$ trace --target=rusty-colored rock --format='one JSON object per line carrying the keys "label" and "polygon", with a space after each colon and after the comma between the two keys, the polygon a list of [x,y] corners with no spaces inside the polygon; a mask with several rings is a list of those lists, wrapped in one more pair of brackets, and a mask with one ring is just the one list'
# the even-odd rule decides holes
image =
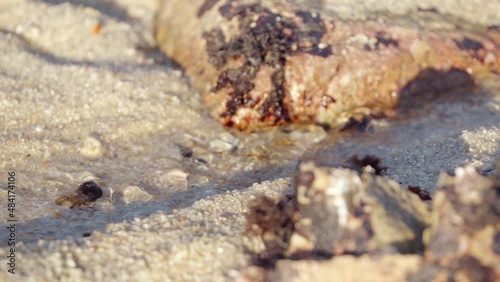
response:
{"label": "rusty-colored rock", "polygon": [[500,74],[500,31],[494,28],[465,31],[448,30],[445,24],[431,24],[424,26],[420,22],[380,15],[376,20],[356,21],[339,20],[329,9],[319,13],[298,5],[297,1],[215,0],[170,0],[164,1],[157,18],[157,38],[160,48],[169,56],[183,67],[211,110],[214,117],[224,124],[242,130],[254,130],[266,126],[292,123],[316,123],[337,126],[345,123],[352,117],[371,115],[392,115],[401,95],[416,92],[443,92],[468,82],[469,77],[476,80],[491,72]]}

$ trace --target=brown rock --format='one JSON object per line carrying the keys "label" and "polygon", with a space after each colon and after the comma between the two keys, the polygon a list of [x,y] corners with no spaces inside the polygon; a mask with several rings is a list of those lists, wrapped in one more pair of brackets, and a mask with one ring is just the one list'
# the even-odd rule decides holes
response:
{"label": "brown rock", "polygon": [[401,95],[408,93],[447,91],[451,88],[467,85],[471,79],[478,80],[491,71],[500,73],[500,32],[496,29],[479,29],[464,32],[428,28],[439,24],[420,26],[408,17],[397,19],[393,17],[384,17],[371,21],[350,21],[337,19],[328,9],[320,14],[307,8],[307,4],[296,5],[296,1],[183,0],[164,1],[156,20],[157,39],[161,49],[184,68],[210,108],[214,117],[224,124],[243,130],[254,130],[266,126],[290,123],[317,123],[337,126],[345,123],[352,117],[371,115],[392,115]]}
{"label": "brown rock", "polygon": [[264,245],[264,250],[253,250],[248,247],[248,252],[256,254],[256,263],[267,266],[273,265],[277,259],[284,258],[289,248],[290,239],[294,231],[295,220],[297,220],[295,207],[291,201],[286,199],[275,200],[265,196],[260,196],[250,203],[247,215],[247,225],[245,234],[249,239],[256,238],[261,239]]}
{"label": "brown rock", "polygon": [[415,281],[429,281],[431,277],[435,281],[498,281],[500,277],[500,182],[498,178],[498,173],[500,166],[500,161],[497,165],[497,177],[487,177],[479,175],[473,167],[457,168],[454,177],[445,174],[441,175],[438,185],[438,190],[433,201],[431,226],[426,232],[425,240],[426,246],[425,258],[426,263],[422,273],[426,275],[424,280],[415,278]]}
{"label": "brown rock", "polygon": [[351,256],[341,256],[325,261],[279,261],[274,272],[269,274],[269,281],[345,281],[378,281],[382,282],[397,281],[405,281],[408,276],[418,271],[422,260],[418,255],[413,255],[387,254],[389,255],[375,256],[364,255],[359,257]]}
{"label": "brown rock", "polygon": [[[312,162],[302,162],[295,177],[296,203],[291,203],[288,199],[276,200],[263,197],[253,202],[248,219],[247,235],[256,236],[264,241],[265,250],[260,253],[259,262],[263,267],[252,266],[242,270],[235,281],[459,281],[497,281],[500,277],[500,162],[496,164],[497,172],[489,177],[479,175],[472,167],[459,168],[455,170],[456,176],[441,175],[430,213],[427,205],[414,194],[402,188],[394,181],[375,174],[378,160],[370,157],[352,159],[358,170],[317,166]],[[422,243],[425,243],[425,251],[422,256]],[[414,255],[403,255],[409,252],[418,252]]]}

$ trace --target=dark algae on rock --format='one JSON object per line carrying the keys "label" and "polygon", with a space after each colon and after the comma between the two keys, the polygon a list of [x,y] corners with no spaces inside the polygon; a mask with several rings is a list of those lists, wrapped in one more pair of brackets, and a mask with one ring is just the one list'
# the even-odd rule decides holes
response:
{"label": "dark algae on rock", "polygon": [[[412,281],[497,281],[500,277],[500,254],[498,250],[500,227],[500,181],[495,177],[488,177],[478,174],[473,167],[468,166],[464,168],[456,168],[454,177],[447,174],[441,174],[438,184],[438,190],[432,202],[431,224],[425,235],[426,249],[424,256],[426,262],[423,268],[424,275],[416,275]],[[500,172],[500,163],[498,161],[496,170],[497,176]],[[430,279],[423,280],[422,276]]]}
{"label": "dark algae on rock", "polygon": [[294,231],[294,227],[296,218],[296,212],[295,205],[286,199],[275,200],[262,195],[252,201],[249,207],[249,211],[247,214],[247,224],[245,232],[246,236],[262,238],[266,249],[263,252],[256,254],[256,263],[265,267],[273,267],[276,260],[286,257],[285,254],[289,248],[290,238]]}
{"label": "dark algae on rock", "polygon": [[[297,11],[293,17],[287,17],[270,11],[257,4],[249,5],[233,5],[236,1],[230,1],[218,10],[225,19],[232,20],[236,15],[241,33],[227,41],[220,27],[204,32],[202,37],[207,41],[206,49],[210,63],[223,72],[219,74],[216,85],[211,91],[215,92],[225,88],[230,88],[229,99],[226,103],[226,111],[221,114],[225,124],[231,126],[233,122],[231,118],[235,115],[237,110],[243,107],[256,108],[261,120],[272,119],[274,123],[286,122],[290,121],[288,106],[285,102],[286,90],[284,86],[286,58],[297,53],[306,53],[322,57],[331,56],[331,47],[320,42],[326,30],[323,22],[318,14],[304,11]],[[261,97],[251,97],[250,92],[255,86],[254,81],[258,71],[265,65],[271,69],[271,78],[272,88],[265,98],[261,101]],[[243,60],[238,68],[224,68],[231,59]]]}
{"label": "dark algae on rock", "polygon": [[[401,97],[418,85],[431,85],[434,90],[448,89],[453,77],[462,75],[480,86],[482,79],[500,74],[500,32],[495,29],[482,28],[474,31],[440,28],[441,22],[422,24],[411,19],[418,16],[396,18],[374,15],[368,20],[348,20],[337,17],[330,9],[311,9],[312,4],[300,4],[296,1],[195,0],[191,1],[172,0],[164,1],[156,20],[156,35],[159,46],[165,53],[183,67],[216,119],[225,125],[242,130],[251,131],[271,126],[293,123],[313,123],[332,128],[339,128],[354,118],[359,120],[367,116],[394,116]],[[460,77],[460,83],[469,83]],[[434,77],[433,73],[442,75]]]}

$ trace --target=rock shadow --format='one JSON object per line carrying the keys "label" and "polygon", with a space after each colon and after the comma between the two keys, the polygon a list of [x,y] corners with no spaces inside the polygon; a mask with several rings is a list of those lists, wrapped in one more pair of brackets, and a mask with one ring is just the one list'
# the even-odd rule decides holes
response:
{"label": "rock shadow", "polygon": [[362,157],[369,154],[380,158],[382,167],[387,167],[383,174],[396,180],[405,188],[409,186],[419,187],[432,193],[436,185],[440,172],[453,172],[455,168],[474,161],[483,163],[478,168],[480,173],[488,173],[492,171],[496,159],[500,158],[499,148],[478,160],[478,156],[471,150],[472,146],[481,147],[480,141],[467,139],[464,134],[475,135],[483,131],[497,127],[500,122],[500,113],[490,110],[488,106],[495,102],[495,95],[500,95],[500,89],[482,89],[466,71],[453,68],[447,71],[440,71],[433,69],[424,69],[410,82],[400,89],[400,104],[395,116],[377,119],[369,118],[359,122],[353,122],[346,131],[339,132],[331,132],[329,136],[304,154],[300,161],[313,160],[320,165],[335,166],[348,166],[349,160],[354,156]]}

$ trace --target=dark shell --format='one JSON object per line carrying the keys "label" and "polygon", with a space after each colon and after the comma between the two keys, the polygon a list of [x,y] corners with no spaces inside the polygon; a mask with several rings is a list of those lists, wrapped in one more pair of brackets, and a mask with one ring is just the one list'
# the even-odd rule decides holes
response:
{"label": "dark shell", "polygon": [[92,181],[86,181],[80,185],[77,191],[77,195],[76,198],[78,198],[82,199],[86,202],[93,202],[102,197],[103,193],[102,188]]}

